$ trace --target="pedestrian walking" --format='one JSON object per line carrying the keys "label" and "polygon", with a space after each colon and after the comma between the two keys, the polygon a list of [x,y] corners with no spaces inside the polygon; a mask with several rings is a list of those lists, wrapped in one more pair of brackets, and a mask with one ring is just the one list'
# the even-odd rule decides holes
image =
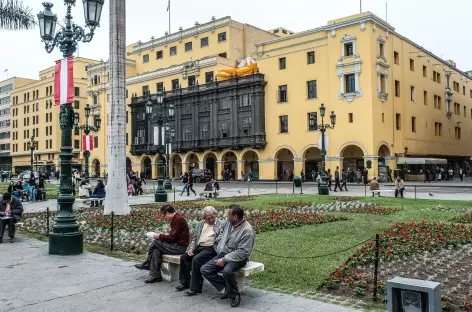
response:
{"label": "pedestrian walking", "polygon": [[345,191],[349,191],[347,189],[347,183],[349,176],[344,169],[342,169],[342,173],[341,177],[342,181],[341,188],[341,192],[343,189],[344,186]]}
{"label": "pedestrian walking", "polygon": [[187,196],[190,196],[190,190],[194,193],[195,197],[197,195],[194,189],[193,188],[193,177],[191,172],[189,172],[188,177],[188,183],[187,192]]}
{"label": "pedestrian walking", "polygon": [[337,192],[337,188],[339,187],[342,193],[342,188],[340,184],[340,177],[339,166],[337,166],[335,172],[335,185],[334,192]]}

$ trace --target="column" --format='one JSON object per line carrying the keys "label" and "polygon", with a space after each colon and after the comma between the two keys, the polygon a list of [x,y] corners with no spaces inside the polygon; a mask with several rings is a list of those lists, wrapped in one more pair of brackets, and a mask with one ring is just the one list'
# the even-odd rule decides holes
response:
{"label": "column", "polygon": [[[241,180],[242,176],[241,178],[241,171],[244,171],[244,160],[237,160],[237,168],[236,177],[233,179],[237,180]],[[245,175],[247,175],[247,172],[245,172]]]}
{"label": "column", "polygon": [[224,165],[224,161],[219,161],[215,162],[217,163],[217,171],[215,177],[218,180],[222,180],[223,178],[222,174],[221,173],[223,169]]}
{"label": "column", "polygon": [[294,158],[294,176],[300,176],[301,170],[304,169],[304,163],[305,159],[303,158]]}
{"label": "column", "polygon": [[273,159],[268,159],[264,160],[259,160],[259,180],[268,180],[272,181],[277,180],[277,160]]}
{"label": "column", "polygon": [[199,161],[199,169],[206,169],[205,166],[205,165],[204,161]]}
{"label": "column", "polygon": [[[364,165],[368,170],[368,178],[371,179],[374,177],[378,177],[379,172],[378,167],[378,160],[379,156],[364,156]],[[370,167],[372,168],[369,168],[368,163],[369,162],[370,162]]]}
{"label": "column", "polygon": [[[328,171],[328,169],[331,169],[331,173],[333,176],[333,180],[334,178],[334,173],[336,169],[336,167],[339,167],[339,170],[342,171],[343,167],[343,157],[326,157],[326,171]],[[346,170],[348,169],[346,168],[345,168]]]}
{"label": "column", "polygon": [[152,173],[152,179],[157,179],[158,177],[158,164],[154,162],[151,163]]}
{"label": "column", "polygon": [[184,174],[188,172],[189,170],[189,163],[187,162],[182,162],[182,174]]}

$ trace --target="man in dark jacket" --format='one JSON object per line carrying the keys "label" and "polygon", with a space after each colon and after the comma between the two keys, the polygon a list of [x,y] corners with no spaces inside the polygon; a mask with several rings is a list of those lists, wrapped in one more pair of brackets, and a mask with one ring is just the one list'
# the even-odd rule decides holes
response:
{"label": "man in dark jacket", "polygon": [[189,172],[188,177],[188,181],[187,196],[191,195],[190,194],[190,190],[194,193],[195,197],[197,195],[194,189],[193,188],[193,176],[192,172]]}
{"label": "man in dark jacket", "polygon": [[[202,275],[219,291],[226,290],[220,299],[225,299],[229,298],[231,302],[231,307],[238,307],[240,304],[240,295],[235,275],[238,270],[246,265],[255,243],[255,233],[250,224],[244,218],[244,211],[239,205],[230,205],[227,215],[228,222],[215,242],[215,249],[217,256],[212,259],[201,268]],[[219,272],[223,272],[223,276],[218,275]]]}
{"label": "man in dark jacket", "polygon": [[21,219],[23,211],[23,207],[21,202],[18,198],[12,197],[9,193],[5,193],[0,201],[0,243],[4,242],[3,241],[4,231],[6,226],[8,225],[8,234],[10,238],[10,243],[14,243],[15,239],[14,237],[15,233],[15,223],[19,222]]}
{"label": "man in dark jacket", "polygon": [[140,264],[136,264],[135,267],[142,270],[150,270],[149,277],[145,282],[146,283],[162,282],[161,266],[162,262],[162,257],[164,254],[175,255],[180,255],[185,253],[189,244],[189,228],[186,219],[180,214],[176,213],[174,207],[170,205],[163,205],[160,210],[166,220],[171,222],[171,229],[169,234],[164,234],[156,233],[154,236],[155,239],[148,251],[146,261]]}
{"label": "man in dark jacket", "polygon": [[180,284],[176,288],[179,292],[189,288],[191,288],[184,293],[188,296],[195,296],[202,292],[203,280],[200,270],[202,266],[214,257],[216,253],[213,247],[215,241],[221,230],[225,224],[225,222],[217,219],[217,212],[215,208],[211,206],[208,206],[203,209],[203,216],[204,220],[197,224],[192,236],[192,239],[186,253],[181,256],[180,265],[180,272],[179,276]]}
{"label": "man in dark jacket", "polygon": [[340,177],[339,166],[337,166],[335,172],[335,185],[334,192],[338,192],[337,191],[338,186],[342,192],[342,188],[340,184]]}

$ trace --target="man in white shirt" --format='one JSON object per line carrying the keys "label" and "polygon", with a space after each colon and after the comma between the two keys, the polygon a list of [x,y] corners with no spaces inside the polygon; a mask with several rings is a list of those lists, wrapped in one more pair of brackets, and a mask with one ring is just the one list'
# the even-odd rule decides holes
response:
{"label": "man in white shirt", "polygon": [[214,257],[216,253],[213,247],[216,238],[221,230],[224,226],[225,222],[216,219],[217,212],[215,208],[211,206],[208,206],[203,209],[203,216],[204,220],[199,223],[192,234],[192,238],[186,253],[181,256],[180,265],[180,272],[179,276],[180,284],[176,288],[177,291],[182,291],[188,289],[185,293],[188,296],[195,296],[202,292],[203,278],[200,269],[204,264]]}

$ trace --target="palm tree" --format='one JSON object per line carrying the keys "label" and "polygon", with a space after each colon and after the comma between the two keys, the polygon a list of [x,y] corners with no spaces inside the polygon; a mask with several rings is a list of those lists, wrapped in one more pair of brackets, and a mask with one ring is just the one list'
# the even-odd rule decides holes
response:
{"label": "palm tree", "polygon": [[25,30],[33,28],[36,24],[35,16],[31,12],[31,8],[23,5],[22,1],[14,0],[0,0],[0,29],[13,30]]}
{"label": "palm tree", "polygon": [[126,134],[126,103],[125,92],[126,86],[125,82],[126,66],[126,11],[125,0],[110,0],[109,11],[110,30],[109,57],[109,64],[110,74],[109,83],[110,95],[108,121],[108,170],[107,199],[105,202],[104,213],[107,214],[113,212],[120,215],[129,214],[130,210],[127,193],[125,136]]}

